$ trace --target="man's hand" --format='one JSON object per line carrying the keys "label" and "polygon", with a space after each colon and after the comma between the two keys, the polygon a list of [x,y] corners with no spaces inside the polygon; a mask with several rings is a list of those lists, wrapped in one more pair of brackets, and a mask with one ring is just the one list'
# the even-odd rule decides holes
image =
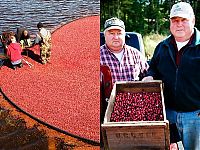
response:
{"label": "man's hand", "polygon": [[145,77],[141,80],[144,81],[152,81],[153,79],[153,77],[152,76],[149,76]]}
{"label": "man's hand", "polygon": [[177,143],[171,143],[170,146],[170,150],[178,150],[178,146]]}

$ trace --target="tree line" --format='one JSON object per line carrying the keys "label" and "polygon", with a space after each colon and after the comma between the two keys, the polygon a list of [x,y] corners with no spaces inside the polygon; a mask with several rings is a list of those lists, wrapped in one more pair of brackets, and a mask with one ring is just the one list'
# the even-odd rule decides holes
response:
{"label": "tree line", "polygon": [[[100,11],[101,9],[100,15],[101,31],[103,31],[104,22],[109,18],[113,17],[117,17],[123,20],[125,24],[126,28],[126,31],[132,32],[133,31],[140,33],[143,35],[146,35],[151,33],[168,34],[169,34],[169,20],[170,10],[173,4],[174,4],[181,1],[181,0],[101,0],[100,3]],[[195,14],[196,20],[196,25],[195,25],[199,30],[200,28],[200,0],[182,0],[183,1],[190,3],[193,8]]]}

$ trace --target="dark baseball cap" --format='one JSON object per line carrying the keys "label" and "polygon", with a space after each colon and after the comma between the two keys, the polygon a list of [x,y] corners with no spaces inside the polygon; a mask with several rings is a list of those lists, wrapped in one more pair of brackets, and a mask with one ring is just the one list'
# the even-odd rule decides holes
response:
{"label": "dark baseball cap", "polygon": [[125,26],[123,21],[115,17],[111,18],[105,21],[104,28],[104,30],[116,29],[125,30]]}

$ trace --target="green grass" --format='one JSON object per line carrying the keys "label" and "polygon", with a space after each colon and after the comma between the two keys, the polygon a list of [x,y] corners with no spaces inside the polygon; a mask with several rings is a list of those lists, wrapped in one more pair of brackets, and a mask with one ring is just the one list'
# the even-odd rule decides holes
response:
{"label": "green grass", "polygon": [[152,58],[153,53],[158,43],[167,37],[166,35],[154,34],[151,34],[144,36],[143,39],[145,51],[145,54],[148,60]]}

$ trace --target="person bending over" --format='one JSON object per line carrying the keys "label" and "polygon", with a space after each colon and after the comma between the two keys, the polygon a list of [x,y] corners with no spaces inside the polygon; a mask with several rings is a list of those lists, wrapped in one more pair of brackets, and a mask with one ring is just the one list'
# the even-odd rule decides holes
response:
{"label": "person bending over", "polygon": [[40,21],[37,25],[37,27],[39,31],[37,35],[35,40],[35,44],[39,44],[40,46],[40,56],[42,64],[47,64],[45,63],[50,62],[51,50],[51,35],[50,31],[45,28],[44,27],[42,23]]}

